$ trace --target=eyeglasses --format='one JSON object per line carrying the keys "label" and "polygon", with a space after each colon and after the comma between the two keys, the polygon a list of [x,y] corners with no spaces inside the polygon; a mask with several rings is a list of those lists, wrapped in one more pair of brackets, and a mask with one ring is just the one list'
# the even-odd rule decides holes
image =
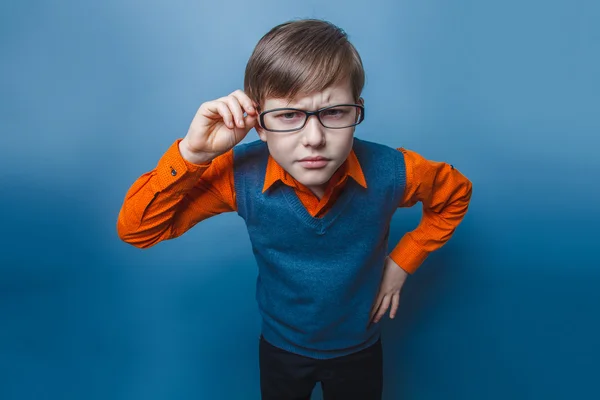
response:
{"label": "eyeglasses", "polygon": [[340,104],[330,106],[314,111],[308,111],[292,108],[279,108],[265,111],[260,114],[259,118],[260,124],[265,130],[273,132],[291,132],[303,129],[307,122],[309,117],[315,115],[320,123],[326,128],[339,129],[355,126],[361,123],[364,119],[364,106],[356,104]]}

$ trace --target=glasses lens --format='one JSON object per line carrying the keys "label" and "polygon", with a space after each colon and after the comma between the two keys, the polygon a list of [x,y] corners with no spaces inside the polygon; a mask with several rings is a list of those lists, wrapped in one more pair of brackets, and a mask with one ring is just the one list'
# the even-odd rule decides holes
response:
{"label": "glasses lens", "polygon": [[360,113],[360,108],[356,106],[334,106],[336,107],[329,108],[320,112],[319,116],[324,126],[330,128],[343,128],[351,126],[355,124],[359,121]]}
{"label": "glasses lens", "polygon": [[264,114],[264,128],[270,130],[282,130],[280,131],[300,129],[305,124],[306,115],[302,112],[292,109],[282,109],[280,110],[268,112]]}
{"label": "glasses lens", "polygon": [[[289,131],[298,130],[302,128],[306,121],[306,114],[295,109],[278,109],[280,110],[269,111],[264,114],[264,128],[268,130],[279,131]],[[323,125],[328,128],[334,128],[338,129],[353,126],[360,120],[361,109],[357,106],[352,106],[341,105],[325,109],[319,113],[319,117]]]}

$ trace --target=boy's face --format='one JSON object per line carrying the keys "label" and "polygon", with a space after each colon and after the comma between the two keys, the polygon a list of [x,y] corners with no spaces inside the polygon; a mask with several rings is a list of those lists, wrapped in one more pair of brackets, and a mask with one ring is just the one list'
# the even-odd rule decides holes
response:
{"label": "boy's face", "polygon": [[[290,132],[274,132],[268,131],[257,125],[256,129],[261,140],[267,143],[270,154],[279,165],[289,173],[292,177],[305,186],[318,196],[321,197],[330,178],[346,159],[351,151],[353,142],[354,127],[335,129],[324,127],[315,116],[310,116],[303,129]],[[307,111],[315,111],[322,108],[339,104],[355,104],[349,82],[345,81],[334,85],[320,92],[300,95],[293,99],[269,98],[264,102],[262,110],[267,111],[278,108],[294,108]],[[278,117],[291,119],[296,118],[295,114],[289,114]],[[316,161],[305,160],[308,158],[321,158]],[[360,105],[364,101],[360,99]]]}

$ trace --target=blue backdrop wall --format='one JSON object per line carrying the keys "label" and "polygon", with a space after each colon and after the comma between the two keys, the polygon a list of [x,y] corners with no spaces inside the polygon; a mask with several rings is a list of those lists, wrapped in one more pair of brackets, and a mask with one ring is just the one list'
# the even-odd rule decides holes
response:
{"label": "blue backdrop wall", "polygon": [[[199,104],[242,87],[245,64],[257,40],[273,26],[292,18],[313,17],[328,19],[345,29],[362,56],[368,76],[365,91],[367,117],[356,136],[418,151],[428,158],[452,163],[474,182],[471,210],[451,241],[428,259],[404,286],[398,319],[384,321],[386,399],[567,399],[600,398],[597,382],[600,352],[600,264],[597,254],[600,193],[598,145],[600,97],[599,4],[593,1],[368,1],[241,2],[105,0],[49,2],[30,0],[0,3],[0,188],[0,399],[258,399],[257,341],[260,325],[254,295],[256,269],[243,221],[235,214],[222,215],[202,223],[178,239],[141,251],[119,241],[114,224],[126,190],[139,175],[152,168],[170,144],[185,133]],[[395,214],[390,245],[419,223],[419,206]]]}

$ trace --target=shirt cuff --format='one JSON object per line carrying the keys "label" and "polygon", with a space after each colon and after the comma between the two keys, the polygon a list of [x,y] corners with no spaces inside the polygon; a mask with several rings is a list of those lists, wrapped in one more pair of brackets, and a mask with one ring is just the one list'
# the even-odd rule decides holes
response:
{"label": "shirt cuff", "polygon": [[429,251],[423,250],[411,237],[409,233],[402,237],[402,238],[397,245],[389,255],[391,259],[405,271],[410,274],[412,274],[416,271],[429,255]]}
{"label": "shirt cuff", "polygon": [[156,191],[161,192],[173,187],[177,187],[177,192],[184,192],[192,188],[207,168],[211,165],[210,161],[203,164],[194,164],[184,159],[179,150],[179,142],[183,139],[177,139],[169,148],[161,158],[158,163],[156,168],[157,180],[157,184]]}

